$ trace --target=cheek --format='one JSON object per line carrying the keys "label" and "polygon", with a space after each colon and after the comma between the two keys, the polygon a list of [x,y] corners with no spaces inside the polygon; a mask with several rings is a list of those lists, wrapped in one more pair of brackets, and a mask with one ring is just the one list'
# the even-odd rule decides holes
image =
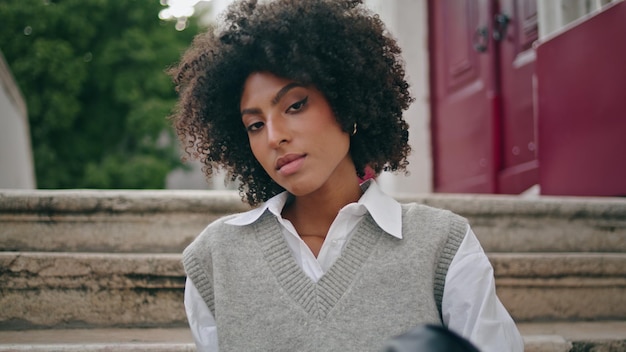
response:
{"label": "cheek", "polygon": [[260,162],[260,153],[261,153],[260,149],[258,145],[260,143],[254,143],[256,142],[252,139],[249,139],[249,143],[252,153],[256,159]]}
{"label": "cheek", "polygon": [[343,151],[349,149],[350,143],[350,136],[344,132],[342,130],[339,124],[334,120],[327,122],[333,126],[331,130],[327,127],[322,131],[322,134],[326,140],[325,144],[333,147]]}
{"label": "cheek", "polygon": [[264,153],[264,149],[261,146],[262,143],[255,138],[250,138],[249,141],[250,146],[252,153],[257,161],[258,161],[265,170],[268,171],[268,166],[267,164],[268,162],[266,153]]}
{"label": "cheek", "polygon": [[350,152],[350,138],[344,134],[343,143],[342,145],[346,154],[349,154]]}

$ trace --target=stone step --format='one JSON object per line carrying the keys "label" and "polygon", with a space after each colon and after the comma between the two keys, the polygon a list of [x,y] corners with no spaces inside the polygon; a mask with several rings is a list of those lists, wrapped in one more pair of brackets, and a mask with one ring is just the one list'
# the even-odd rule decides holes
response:
{"label": "stone step", "polygon": [[247,210],[236,193],[228,191],[180,191],[158,190],[154,191],[132,190],[117,191],[109,190],[0,190],[0,242],[2,250],[9,251],[109,252],[180,253],[203,228],[218,217]]}
{"label": "stone step", "polygon": [[[151,252],[156,253],[179,252],[209,223],[220,216],[249,209],[234,191],[185,191],[163,190],[150,191],[130,190],[121,191],[103,190],[0,190],[0,250],[13,251],[137,252]],[[396,196],[400,202],[418,202],[454,211],[468,218],[487,252],[626,252],[626,198],[548,197],[525,198],[520,196],[427,194],[420,196]]]}
{"label": "stone step", "polygon": [[[113,351],[135,352],[196,351],[188,327],[163,329],[70,329],[7,331],[0,331],[0,352],[17,351],[75,352],[82,351],[96,352]],[[518,326],[524,338],[526,352],[568,352],[597,351],[624,351],[626,346],[626,321],[608,321],[604,322],[563,322],[541,323],[522,323]]]}
{"label": "stone step", "polygon": [[415,202],[453,211],[467,218],[486,252],[626,252],[626,198],[594,197],[553,197],[545,196],[525,198],[520,196],[502,195],[474,195],[431,194],[422,196],[395,197],[399,202]]}
{"label": "stone step", "polygon": [[196,350],[194,343],[152,343],[148,344],[131,342],[132,343],[123,343],[113,342],[111,343],[96,343],[74,344],[10,344],[4,345],[0,344],[0,352],[195,352]]}
{"label": "stone step", "polygon": [[12,330],[33,328],[120,327],[160,327],[183,326],[187,324],[184,310],[183,299],[185,277],[182,267],[180,254],[137,254],[81,253],[15,252],[0,252],[0,280],[3,284],[0,289],[0,330]]}
{"label": "stone step", "polygon": [[605,320],[626,318],[626,253],[489,253],[488,256],[494,268],[498,296],[516,321],[561,320]]}
{"label": "stone step", "polygon": [[[554,351],[589,352],[593,351],[598,352],[611,352],[626,351],[626,320],[617,320],[615,321],[567,321],[545,322],[518,323],[518,327],[524,338],[526,345],[525,351]],[[570,349],[550,349],[552,346],[562,348],[566,348],[571,345]]]}
{"label": "stone step", "polygon": [[192,352],[196,350],[190,331],[187,327],[176,328],[124,329],[117,328],[101,329],[61,329],[39,330],[9,331],[0,331],[0,352],[16,351],[61,352],[181,352]]}
{"label": "stone step", "polygon": [[[0,252],[0,307],[0,330],[14,330],[35,328],[122,327],[173,327],[186,325],[183,298],[185,276],[182,268],[180,254],[78,253],[22,252]],[[516,321],[593,320],[626,320],[626,253],[492,253],[488,255],[494,266],[498,295]]]}

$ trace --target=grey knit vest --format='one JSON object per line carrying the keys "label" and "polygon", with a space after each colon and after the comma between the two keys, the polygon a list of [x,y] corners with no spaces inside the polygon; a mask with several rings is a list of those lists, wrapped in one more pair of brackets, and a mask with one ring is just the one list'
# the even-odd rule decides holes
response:
{"label": "grey knit vest", "polygon": [[312,282],[296,263],[284,239],[277,219],[267,211],[255,223],[245,226],[228,225],[224,223],[229,217],[218,220],[207,227],[183,252],[183,263],[187,274],[198,290],[216,319],[220,352],[235,351],[378,351],[385,340],[421,323],[441,324],[440,308],[447,269],[467,230],[466,220],[450,212],[416,204],[404,204],[402,208],[402,240],[384,233],[368,215],[357,225],[341,256],[317,283]]}

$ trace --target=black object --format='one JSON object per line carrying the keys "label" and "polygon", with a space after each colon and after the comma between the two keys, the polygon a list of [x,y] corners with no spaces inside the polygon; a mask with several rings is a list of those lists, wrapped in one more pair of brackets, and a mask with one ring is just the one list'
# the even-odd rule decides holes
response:
{"label": "black object", "polygon": [[445,327],[433,325],[421,325],[412,329],[401,335],[395,337],[386,342],[381,352],[481,352],[475,346],[466,339]]}

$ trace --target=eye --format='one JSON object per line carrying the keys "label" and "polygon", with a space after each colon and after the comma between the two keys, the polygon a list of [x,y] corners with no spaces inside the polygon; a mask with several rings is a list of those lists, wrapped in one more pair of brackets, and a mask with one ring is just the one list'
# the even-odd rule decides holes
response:
{"label": "eye", "polygon": [[246,127],[246,130],[249,132],[254,132],[258,130],[263,127],[264,123],[259,121],[252,123]]}
{"label": "eye", "polygon": [[291,112],[292,113],[301,111],[306,105],[306,104],[308,100],[308,96],[303,99],[291,105],[287,110],[287,112]]}

